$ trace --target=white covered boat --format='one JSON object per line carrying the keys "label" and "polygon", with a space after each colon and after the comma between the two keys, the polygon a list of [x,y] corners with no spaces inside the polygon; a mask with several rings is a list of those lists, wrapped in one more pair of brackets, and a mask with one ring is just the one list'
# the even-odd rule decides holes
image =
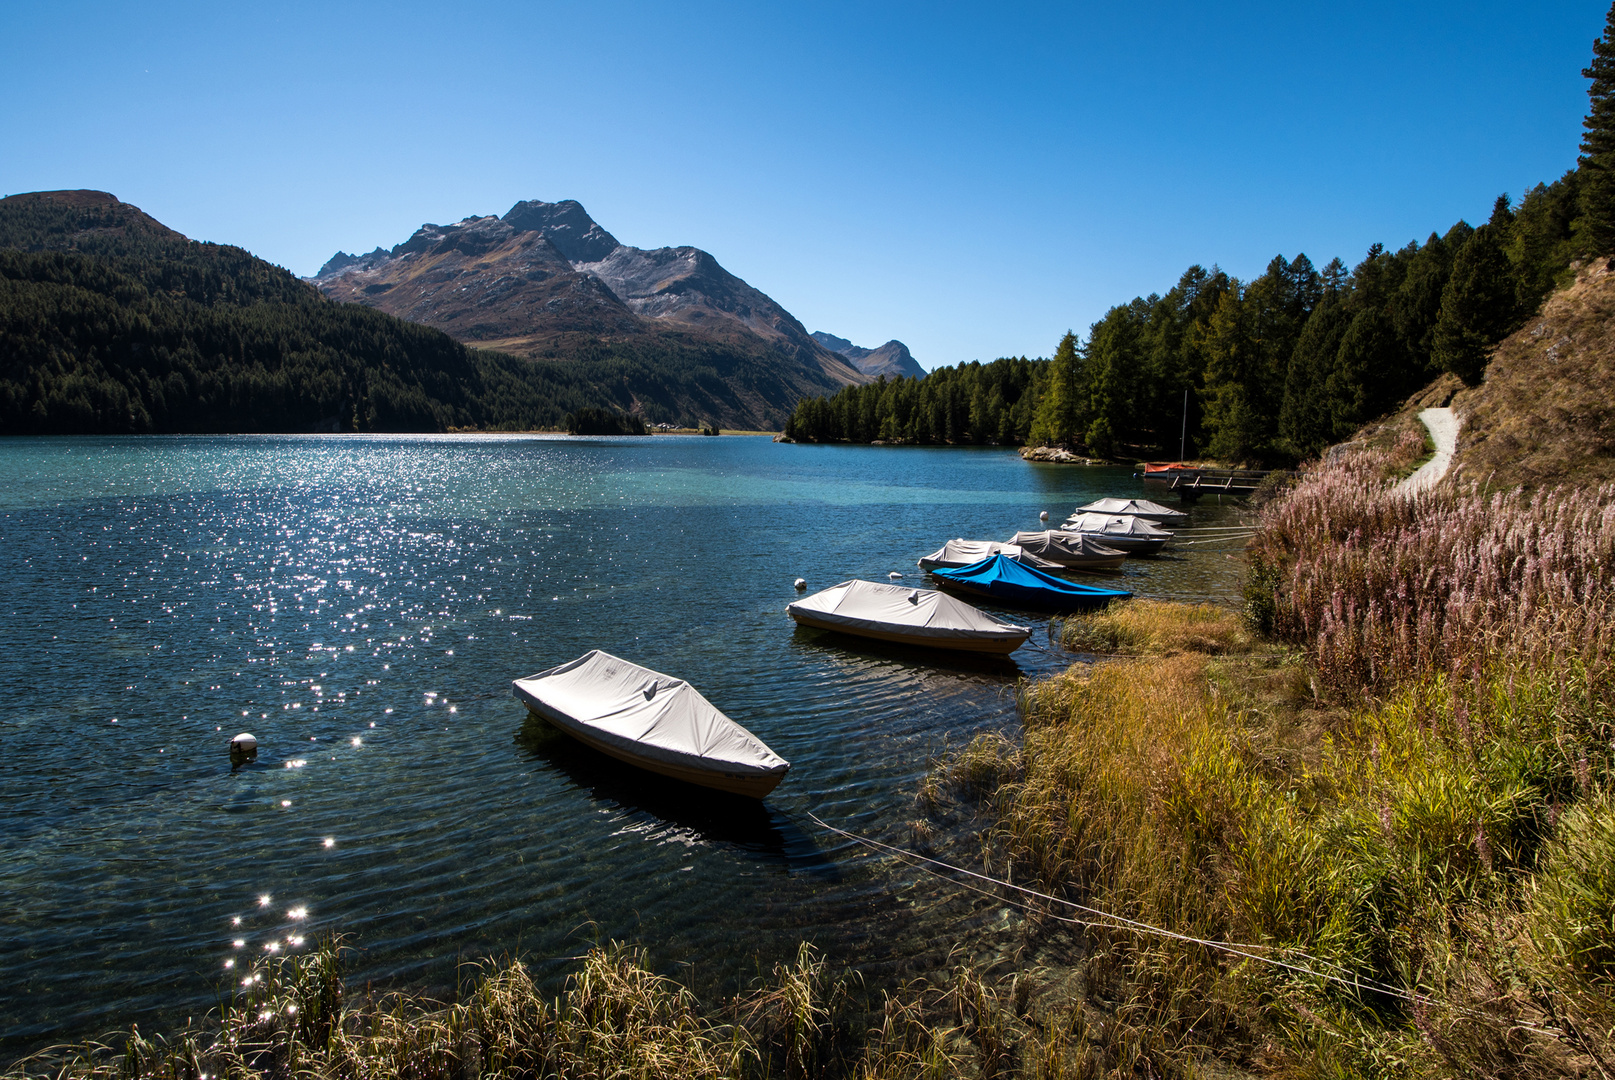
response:
{"label": "white covered boat", "polygon": [[1061,526],[1059,531],[1087,536],[1106,546],[1131,554],[1152,554],[1159,551],[1173,533],[1157,527],[1144,519],[1129,515],[1109,515],[1088,513],[1075,515]]}
{"label": "white covered boat", "polygon": [[640,666],[598,649],[579,658],[513,683],[513,692],[533,713],[582,742],[619,760],[669,777],[760,799],[774,789],[791,766],[750,732],[727,717],[687,682]]}
{"label": "white covered boat", "polygon": [[799,624],[915,646],[1007,655],[1026,641],[1032,628],[1003,622],[962,601],[933,590],[922,590],[852,579],[788,605],[787,613]]}
{"label": "white covered boat", "polygon": [[1076,508],[1073,516],[1088,513],[1096,513],[1108,515],[1130,515],[1143,518],[1162,526],[1179,527],[1189,524],[1189,514],[1149,500],[1135,499],[1104,498]]}
{"label": "white covered boat", "polygon": [[1052,530],[1037,532],[1017,532],[1009,543],[1041,560],[1048,561],[1063,569],[1095,570],[1120,568],[1127,556],[1125,552],[1086,535]]}
{"label": "white covered boat", "polygon": [[944,544],[942,548],[918,560],[919,568],[927,570],[968,566],[1000,553],[1025,565],[1044,570],[1059,570],[1060,565],[1018,547],[1015,542],[1004,543],[955,539]]}

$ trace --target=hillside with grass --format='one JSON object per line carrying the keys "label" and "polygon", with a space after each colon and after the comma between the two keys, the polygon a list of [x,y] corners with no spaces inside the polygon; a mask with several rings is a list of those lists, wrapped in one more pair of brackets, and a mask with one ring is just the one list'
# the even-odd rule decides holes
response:
{"label": "hillside with grass", "polygon": [[1615,276],[1609,259],[1599,259],[1579,268],[1574,283],[1550,296],[1537,316],[1497,347],[1480,386],[1458,393],[1451,404],[1463,422],[1452,474],[1453,482],[1474,481],[1496,490],[1522,485],[1534,489],[1565,482],[1584,485],[1615,480]]}

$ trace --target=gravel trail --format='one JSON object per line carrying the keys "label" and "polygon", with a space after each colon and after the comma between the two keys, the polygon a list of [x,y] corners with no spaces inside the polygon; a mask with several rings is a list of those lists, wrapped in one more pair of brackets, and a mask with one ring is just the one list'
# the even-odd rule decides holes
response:
{"label": "gravel trail", "polygon": [[1419,417],[1429,431],[1436,448],[1433,457],[1400,483],[1397,490],[1406,491],[1419,491],[1434,485],[1444,476],[1451,466],[1459,426],[1459,422],[1451,408],[1427,408],[1420,412]]}

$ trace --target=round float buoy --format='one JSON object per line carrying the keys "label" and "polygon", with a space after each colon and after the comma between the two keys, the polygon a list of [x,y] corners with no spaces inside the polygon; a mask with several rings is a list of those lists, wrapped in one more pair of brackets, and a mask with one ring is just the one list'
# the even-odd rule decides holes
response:
{"label": "round float buoy", "polygon": [[1047,511],[1041,511],[1039,515],[1039,520],[1045,522],[1049,519],[1049,515]]}
{"label": "round float buoy", "polygon": [[257,748],[257,739],[250,733],[240,733],[230,741],[230,753],[233,760],[242,760],[256,756]]}
{"label": "round float buoy", "polygon": [[799,591],[805,591],[807,584],[804,579],[799,577],[794,582],[794,588]]}
{"label": "round float buoy", "polygon": [[893,580],[902,578],[903,574],[899,572],[894,571],[889,573],[888,577]]}

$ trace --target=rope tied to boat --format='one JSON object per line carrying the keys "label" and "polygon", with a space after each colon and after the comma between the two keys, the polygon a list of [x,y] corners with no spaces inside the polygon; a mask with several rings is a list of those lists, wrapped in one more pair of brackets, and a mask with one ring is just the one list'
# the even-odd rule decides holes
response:
{"label": "rope tied to boat", "polygon": [[[1359,976],[1344,965],[1288,947],[1233,943],[1195,937],[1099,909],[936,859],[831,825],[809,810],[807,816],[822,829],[870,849],[891,855],[944,881],[967,890],[1006,903],[1022,911],[1089,928],[1127,931],[1144,936],[1154,936],[1199,946],[1361,992],[1367,990],[1423,1007],[1434,1003],[1434,997]],[[1007,898],[983,888],[945,876],[955,874],[1027,897],[1080,912],[1090,918],[1067,916],[1048,911],[1035,911],[1030,903]],[[1560,1039],[1568,1038],[1569,1032],[1514,1017],[1512,1025]],[[1449,1002],[1446,1007],[1472,1018],[1496,1022],[1497,1018],[1481,1011]],[[1335,974],[1261,953],[1276,953],[1346,973]]]}

